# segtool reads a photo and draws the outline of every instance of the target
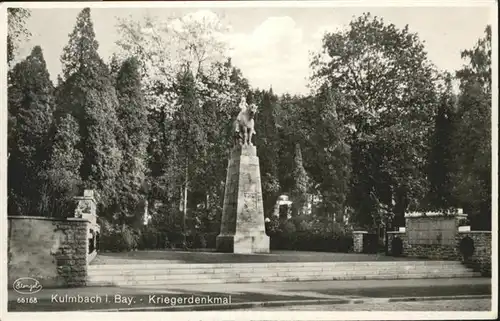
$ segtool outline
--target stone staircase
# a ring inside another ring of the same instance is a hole
[[[481,273],[473,271],[457,261],[383,261],[361,262],[349,262],[265,263],[231,263],[209,264],[175,264],[156,261],[155,263],[135,264],[89,265],[87,286],[142,286],[188,284],[231,283],[244,283],[302,281],[342,280],[380,280],[438,278],[461,278],[480,277]]]

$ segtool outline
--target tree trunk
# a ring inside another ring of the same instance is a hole
[[[188,184],[188,162],[186,158],[185,173],[184,187],[183,200],[183,220],[184,242],[186,242],[187,227],[186,223],[187,217],[187,204]]]

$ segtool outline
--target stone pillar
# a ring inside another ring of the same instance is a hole
[[[83,219],[88,221],[90,223],[87,232],[87,236],[89,243],[87,260],[88,258],[88,264],[94,259],[97,254],[98,242],[100,231],[100,227],[97,223],[97,200],[96,202],[97,193],[93,190],[84,190],[84,195],[74,198],[77,203],[75,211],[75,218]]]
[[[87,220],[93,224],[97,224],[96,220],[97,216],[96,212],[96,208],[97,202],[96,204],[95,194],[94,190],[84,190],[84,195],[82,196],[74,197],[75,201],[77,202],[77,206],[75,210],[75,218],[82,218]]]
[[[363,236],[369,232],[365,231],[353,231],[353,251],[356,253],[362,253],[363,251]]]
[[[227,173],[222,217],[220,233],[216,240],[216,247],[218,252],[241,253],[269,253],[269,238],[265,232],[264,211],[263,206],[260,174],[259,159],[257,155],[255,146],[244,145],[234,147],[231,153]]]

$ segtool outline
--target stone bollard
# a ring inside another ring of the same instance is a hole
[[[366,231],[353,231],[353,251],[356,253],[363,253],[363,238],[364,234],[368,234],[368,232]]]

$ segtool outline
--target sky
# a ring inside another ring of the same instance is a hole
[[[311,52],[317,52],[321,47],[321,39],[324,31],[334,31],[348,24],[354,17],[366,12],[383,18],[385,22],[392,23],[401,28],[408,24],[410,32],[416,32],[424,43],[429,58],[439,69],[453,72],[461,67],[463,63],[459,53],[463,50],[472,48],[479,38],[483,36],[486,25],[493,22],[493,12],[487,7],[332,7],[320,8],[316,7],[306,8],[289,7],[267,8],[200,8],[92,8],[91,13],[101,56],[106,62],[117,47],[115,43],[119,38],[116,28],[117,18],[131,17],[140,21],[146,15],[159,16],[181,16],[201,10],[209,10],[216,14],[231,27],[230,38],[233,64],[240,68],[252,87],[263,89],[273,88],[274,93],[304,94],[308,92],[309,60]],[[60,56],[76,21],[76,17],[81,9],[31,8],[32,14],[26,25],[32,34],[29,42],[24,43],[20,49],[20,56],[28,54],[33,46],[41,45],[51,77],[54,81],[61,70]]]

